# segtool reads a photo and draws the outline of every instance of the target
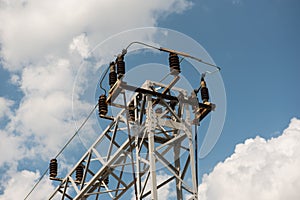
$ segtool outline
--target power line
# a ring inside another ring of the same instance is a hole
[[[83,122],[81,125],[74,134],[63,147],[58,153],[55,157],[55,159],[59,156],[70,143],[83,127],[86,123],[92,114],[95,110],[97,108],[98,104],[96,104],[87,117]],[[44,172],[36,183],[30,191],[26,196],[24,199],[25,200],[26,200],[35,189],[47,173],[49,169],[49,166]]]

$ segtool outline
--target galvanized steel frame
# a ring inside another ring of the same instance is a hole
[[[164,186],[173,181],[175,185],[177,200],[183,199],[183,191],[190,194],[190,199],[197,199],[198,194],[196,181],[195,152],[194,136],[192,131],[193,119],[191,111],[194,103],[189,102],[189,97],[186,90],[174,87],[180,76],[175,76],[173,80],[167,85],[158,82],[148,81],[140,88],[136,88],[125,83],[120,79],[111,90],[108,102],[112,105],[120,108],[120,112],[112,121],[99,137],[61,182],[49,199],[101,199],[102,194],[108,196],[112,199],[119,199],[134,186],[134,190],[136,195],[136,199],[143,199],[151,194],[151,199],[157,200],[159,191]],[[157,167],[159,164],[164,167],[164,171],[169,177],[162,182],[158,183],[157,176]],[[79,165],[83,166],[84,172],[82,180],[78,182],[75,177],[76,169]],[[129,103],[133,101],[135,119],[131,120],[129,112]],[[177,98],[176,109],[172,108],[169,101]],[[127,91],[136,92],[127,102]],[[123,99],[123,104],[118,103],[114,103],[115,99]],[[203,108],[207,115],[211,109],[208,105],[207,108]],[[103,149],[103,144],[107,144],[108,148]],[[108,176],[109,178],[109,184],[105,183]],[[155,106],[160,108],[155,111]],[[167,155],[174,154],[171,158]],[[187,146],[183,146],[185,140]]]

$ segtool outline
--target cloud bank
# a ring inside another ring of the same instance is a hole
[[[11,70],[18,70],[29,63],[36,62],[42,57],[49,55],[63,57],[67,56],[69,46],[75,37],[85,33],[92,45],[105,39],[111,35],[132,28],[148,26],[155,26],[159,18],[166,16],[172,13],[178,13],[182,12],[192,5],[186,0],[168,0],[162,1],[156,0],[150,1],[142,0],[124,0],[126,1],[110,0],[101,1],[93,0],[60,0],[46,1],[32,0],[14,1],[0,0],[0,30],[1,56],[5,62],[4,66]]]
[[[281,136],[267,140],[257,136],[256,138],[246,140],[245,143],[237,145],[233,154],[223,162],[219,163],[209,175],[204,175],[202,182],[199,188],[199,199],[204,200],[213,200],[217,199],[228,200],[236,200],[241,199],[246,200],[250,199],[263,200],[281,200],[283,199],[296,200],[300,199],[300,192],[299,194],[300,183],[300,119],[293,118],[290,123],[288,128],[284,130]]]

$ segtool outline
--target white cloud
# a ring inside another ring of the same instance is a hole
[[[18,159],[22,159],[23,158],[23,154],[22,150],[25,150],[20,148],[19,149],[19,144],[23,142],[22,140],[23,139],[15,136],[16,135],[10,134],[9,134],[5,131],[0,130],[0,152],[2,152],[0,158],[0,166],[7,164],[11,165],[15,163]]]
[[[171,181],[162,187],[158,189],[157,193],[158,199],[159,200],[169,200],[174,199],[176,198],[176,194],[174,180],[173,182]],[[156,176],[156,180],[158,184],[158,185],[163,182],[167,180],[170,176],[163,172],[159,172]],[[145,191],[146,192],[151,190],[150,183],[151,185],[151,178],[149,178],[149,179],[146,186]],[[151,194],[150,194],[145,198],[143,199],[147,200],[150,200],[151,198]],[[130,199],[134,200],[135,198],[134,192],[132,194],[132,198]],[[143,180],[142,183],[143,186],[145,184],[145,180]]]
[[[69,48],[72,53],[74,52],[78,52],[81,57],[84,58],[88,58],[90,56],[89,51],[90,53],[90,49],[88,39],[86,35],[86,34],[83,33],[76,37],[74,37],[72,42],[69,47]]]
[[[161,187],[158,191],[158,199],[164,200],[171,199],[175,199],[176,197],[176,191],[172,188],[175,188],[175,184],[171,182],[170,182],[165,185],[166,186]],[[157,183],[159,184],[168,179],[169,178],[171,177],[166,174],[161,173],[157,175]],[[150,197],[149,199],[151,199]]]
[[[23,153],[23,157],[32,157],[38,154],[44,156],[53,155],[57,150],[75,130],[72,113],[72,90],[74,73],[68,60],[62,59],[50,59],[48,65],[44,66],[40,66],[28,67],[23,70],[19,84],[24,96],[15,112],[15,115],[10,117],[11,121],[7,124],[6,129],[7,134],[14,135],[14,138],[19,140],[20,142],[17,146],[24,148],[29,144],[33,145],[36,147]],[[80,120],[82,116],[78,117]]]
[[[10,83],[17,86],[20,86],[20,76],[16,75],[18,74],[13,74],[10,79]]]
[[[238,144],[233,155],[217,165],[209,175],[204,175],[201,186],[200,184],[199,198],[203,200],[215,200],[213,199],[232,200],[241,199],[246,200],[250,199],[265,200],[281,200],[283,199],[296,200],[300,199],[300,192],[299,194],[300,183],[300,120],[293,118],[289,126],[281,136],[267,140],[257,136],[256,138],[246,140],[244,144]]]
[[[14,172],[11,177],[7,183],[5,183],[5,187],[4,194],[0,196],[0,200],[10,200],[23,199],[25,198],[24,194],[31,190],[31,189],[37,180],[40,176],[39,172],[33,172],[26,170],[21,170],[23,171]],[[50,194],[50,192],[54,190],[54,188],[51,184],[50,180],[44,179],[41,182],[40,187],[32,193],[31,199],[40,199],[43,195],[45,198],[45,194]]]
[[[55,0],[51,1],[29,0],[27,1],[1,1],[0,5],[0,42],[2,46],[1,56],[5,59],[5,67],[11,70],[16,70],[29,63],[35,62],[45,55],[53,55],[63,57],[67,56],[69,45],[73,38],[83,33],[86,33],[91,44],[95,44],[108,37],[121,31],[137,27],[154,26],[159,18],[163,15],[167,15],[174,12],[181,12],[192,5],[186,0],[168,0],[162,1],[156,0],[152,1],[130,0],[125,1],[111,0],[102,1],[92,0]]]
[[[10,107],[15,103],[11,100],[1,97],[0,98],[0,109],[1,107],[0,114],[0,119],[6,116],[11,116],[12,112]]]

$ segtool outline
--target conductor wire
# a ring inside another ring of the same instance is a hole
[[[180,55],[184,57],[190,58],[197,61],[209,66],[216,68],[218,69],[215,71],[220,71],[221,69],[220,67],[202,60],[202,59],[195,57],[184,52],[181,52],[174,50],[162,47],[156,47],[152,45],[147,44],[142,42],[137,41],[133,41],[124,49],[123,50],[121,55],[125,55],[126,54],[128,49],[134,44],[138,44],[146,46],[150,48],[156,49],[157,50],[172,53],[176,53],[174,54]]]
[[[110,66],[108,66],[104,73],[105,74],[102,74],[100,82],[100,87],[104,92],[106,96],[106,92],[107,93],[105,88],[103,88],[102,84],[104,79],[107,74],[109,69],[110,69]]]
[[[142,42],[136,41],[131,42],[125,49],[124,49],[122,53],[123,55],[127,53],[128,48],[134,44],[138,44],[146,46],[150,48],[157,49],[155,50],[159,50],[161,49],[152,45],[147,44]]]
[[[99,104],[96,104],[87,117],[83,122],[81,125],[74,134],[67,142],[63,147],[58,153],[55,157],[55,159],[59,156],[70,143],[74,138],[80,131],[86,123],[91,116],[93,112],[94,112],[98,105]],[[25,200],[26,200],[35,189],[47,173],[49,169],[49,166],[44,172],[36,183],[30,191],[26,196],[24,199]]]

